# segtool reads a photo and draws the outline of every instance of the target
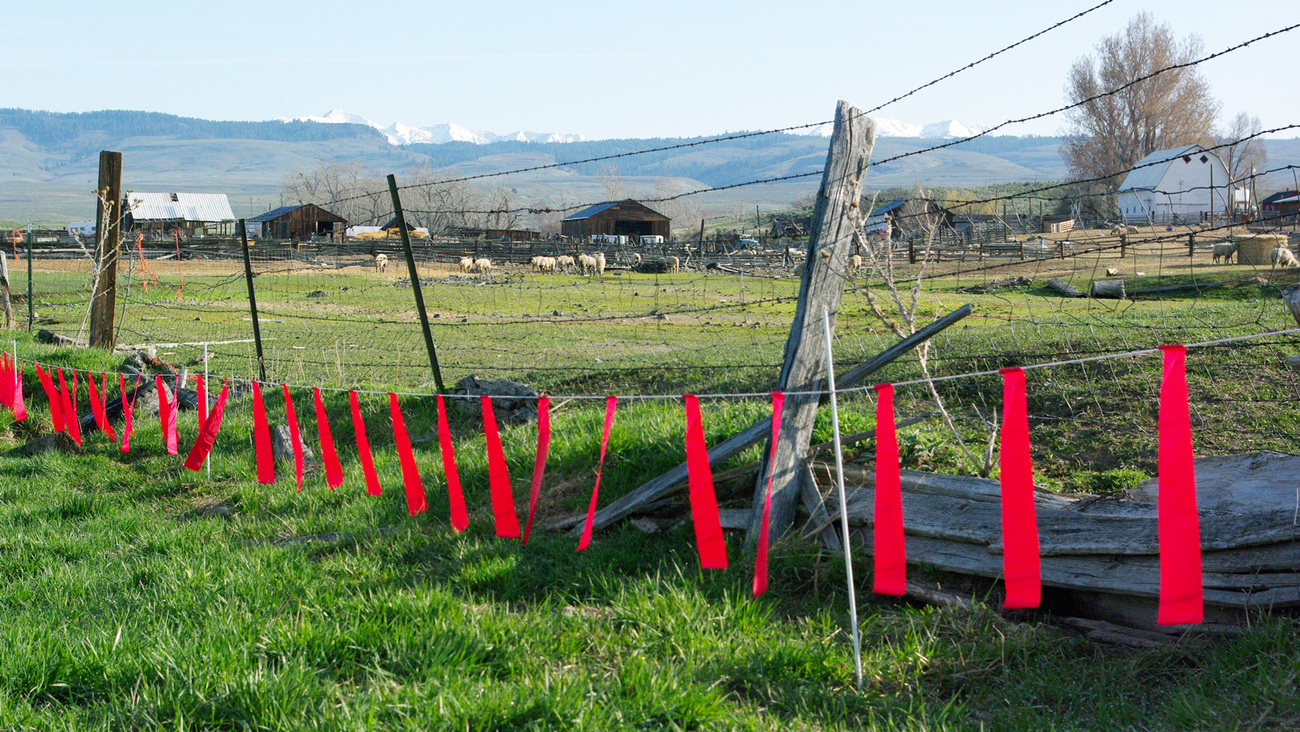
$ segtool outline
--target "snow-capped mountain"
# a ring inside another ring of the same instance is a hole
[[[972,136],[981,132],[982,128],[969,126],[955,120],[949,120],[922,125],[909,123],[890,117],[873,118],[877,126],[876,134],[880,137],[898,137],[944,139]],[[812,136],[830,137],[833,130],[833,123],[826,123],[817,127],[808,129],[804,134]]]
[[[419,127],[397,122],[385,127],[362,116],[353,114],[340,109],[333,109],[323,115],[314,115],[292,118],[276,118],[283,122],[313,122],[327,124],[361,124],[381,131],[392,145],[406,145],[419,143],[440,144],[451,142],[467,142],[480,145],[503,141],[538,142],[556,142],[561,143],[587,141],[586,137],[580,134],[519,131],[501,135],[486,131],[475,131],[450,122],[426,127]]]

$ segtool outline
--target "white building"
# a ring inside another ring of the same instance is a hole
[[[128,191],[125,197],[127,214],[123,229],[136,230],[144,233],[170,236],[172,232],[179,231],[182,236],[228,236],[234,233],[235,219],[226,194],[166,193]]]
[[[1154,152],[1141,159],[1119,187],[1117,202],[1121,216],[1127,223],[1188,223],[1206,220],[1212,215],[1221,217],[1228,213],[1234,199],[1230,177],[1220,158],[1197,144]]]

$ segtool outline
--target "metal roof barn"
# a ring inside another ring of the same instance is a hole
[[[670,218],[634,200],[628,199],[623,201],[604,203],[589,207],[562,220],[561,233],[566,236],[581,239],[605,235],[624,235],[635,238],[646,236],[661,236],[668,240],[670,236]]]
[[[233,233],[235,218],[226,194],[174,193],[164,193],[131,191],[127,194],[124,208],[127,212],[125,224],[126,230],[137,230],[143,233],[161,234],[178,230],[186,236],[228,235]]]

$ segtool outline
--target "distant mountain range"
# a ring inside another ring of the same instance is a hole
[[[472,176],[660,148],[658,152],[490,178],[474,183],[506,195],[513,206],[572,204],[606,201],[612,190],[629,197],[648,197],[804,173],[813,175],[779,183],[741,187],[683,199],[699,205],[680,218],[784,206],[813,196],[825,161],[827,129],[813,128],[801,135],[778,133],[692,146],[708,138],[586,140],[579,135],[523,132],[496,136],[448,124],[424,129],[395,124],[382,128],[366,119],[336,111],[315,120],[243,122],[214,121],[137,111],[105,111],[67,114],[0,108],[0,219],[62,222],[92,218],[99,151],[112,149],[124,153],[124,187],[140,191],[227,192],[237,215],[254,215],[281,203],[279,188],[288,173],[315,168],[326,162],[360,166],[369,175],[397,174],[399,181],[416,168],[431,168],[452,176]],[[1055,181],[1066,175],[1059,153],[1060,137],[989,136],[870,168],[867,190],[914,186],[963,187],[1018,181]],[[954,121],[919,127],[881,117],[872,158],[877,161],[934,147],[936,140],[974,132]],[[1269,167],[1300,162],[1300,140],[1268,140]],[[1292,186],[1290,174],[1271,182],[1275,188]]]

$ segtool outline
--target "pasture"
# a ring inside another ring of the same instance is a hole
[[[208,479],[162,453],[157,420],[142,420],[130,456],[92,435],[81,450],[0,459],[0,563],[6,580],[0,587],[0,727],[20,729],[1081,729],[1290,728],[1300,723],[1300,635],[1290,617],[1263,618],[1239,635],[1144,651],[1097,646],[1052,624],[1050,613],[1005,617],[990,607],[936,609],[860,593],[867,684],[854,688],[842,565],[798,540],[777,546],[768,596],[748,599],[752,564],[729,533],[729,570],[699,571],[688,521],[649,536],[624,523],[598,533],[590,549],[577,555],[573,536],[541,530],[527,547],[492,536],[483,436],[468,422],[452,425],[472,523],[464,535],[450,532],[429,399],[408,398],[402,403],[431,500],[428,514],[407,518],[391,434],[371,433],[384,495],[366,496],[355,459],[345,459],[346,483],[332,492],[314,472],[298,494],[287,477],[270,486],[254,482],[248,399],[231,402]],[[420,273],[447,382],[469,374],[522,381],[561,395],[763,392],[774,385],[798,287],[788,269],[724,275],[707,269],[655,275],[613,269],[602,279],[507,269],[492,277],[464,276],[447,263],[424,263]],[[970,301],[976,313],[933,341],[930,370],[949,375],[1293,328],[1277,292],[1297,274],[1209,263],[1208,243],[1188,260],[1185,246],[1025,260],[931,263],[918,299],[923,321]],[[272,380],[309,385],[412,389],[431,379],[402,266],[379,274],[357,262],[259,261],[256,281]],[[1032,372],[1028,396],[1039,484],[1062,490],[1110,491],[1154,471],[1159,360],[1147,355]],[[1300,413],[1296,379],[1281,360],[1300,351],[1291,334],[1189,353],[1194,439],[1198,454],[1293,449]],[[238,340],[251,337],[242,269],[231,261],[148,262],[156,278],[144,292],[138,264],[124,264],[118,287],[133,273],[119,343],[139,344]],[[680,403],[627,400],[618,413],[600,492],[602,505],[684,459]],[[589,498],[599,445],[601,413],[594,403],[572,402],[558,410],[540,520],[579,511]],[[969,450],[981,456],[1002,397],[993,376],[941,382],[938,388]],[[49,328],[72,336],[85,309],[85,275],[77,263],[37,261],[36,303]],[[896,340],[867,303],[865,272],[847,290],[837,323],[836,360],[845,369]],[[979,471],[937,419],[900,433],[904,467],[963,473]],[[1083,288],[1118,266],[1131,289],[1222,282],[1216,287],[1124,301],[1060,298],[1043,284],[1055,276]],[[764,415],[763,399],[712,399],[703,405],[710,445]],[[35,344],[24,335],[20,355],[63,366],[115,370],[121,360],[99,352]],[[51,429],[39,387],[28,373],[29,421],[0,416],[0,437],[14,446]],[[517,500],[532,465],[535,427],[524,425],[502,431]],[[213,374],[254,375],[251,343],[212,345]],[[864,393],[843,400],[847,432],[872,426],[872,403]],[[927,389],[900,389],[899,415],[935,412]],[[194,369],[201,346],[160,346],[160,357]],[[914,356],[881,373],[880,380],[911,380],[921,373]],[[386,401],[372,396],[363,402],[367,423],[386,426]],[[330,418],[346,419],[347,395],[326,393]],[[356,454],[340,422],[334,432],[344,455]],[[194,440],[193,416],[184,414],[180,442]],[[864,442],[849,458],[869,463],[872,445]],[[267,398],[273,421],[284,419],[277,399]],[[830,439],[823,414],[814,441]],[[747,487],[726,499],[746,506]],[[757,457],[756,447],[723,468]],[[869,562],[856,575],[869,587]],[[300,404],[308,435],[315,422]]]

